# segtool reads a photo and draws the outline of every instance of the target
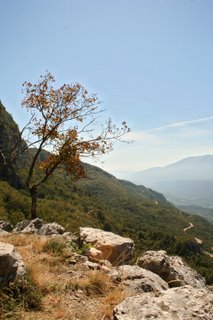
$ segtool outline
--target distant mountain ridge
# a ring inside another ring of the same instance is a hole
[[[164,181],[191,180],[213,180],[213,155],[206,155],[200,156],[188,157],[164,167],[157,167],[141,171],[138,172],[130,176],[131,180],[135,183],[142,183],[146,186],[151,186],[152,182]]]
[[[168,200],[173,202],[176,206],[195,206],[208,208],[213,206],[213,155],[206,155],[200,156],[189,157],[161,168],[154,168],[138,172],[129,177],[131,181],[137,184],[142,184],[164,194]]]

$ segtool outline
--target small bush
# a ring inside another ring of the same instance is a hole
[[[53,253],[55,255],[59,255],[59,256],[63,255],[64,251],[66,247],[66,244],[60,240],[56,239],[51,239],[49,242],[48,241],[44,247],[44,251]]]
[[[75,242],[73,242],[72,241],[71,246],[72,251],[77,253],[81,255],[84,255],[88,249],[93,248],[94,248],[94,245],[90,243],[87,243],[79,245]]]
[[[0,289],[0,311],[1,319],[6,319],[10,318],[10,315],[14,314],[18,308],[22,308],[26,310],[41,310],[42,302],[42,296],[39,289],[38,289],[29,276],[22,277],[24,278],[19,278],[9,284],[1,284]]]

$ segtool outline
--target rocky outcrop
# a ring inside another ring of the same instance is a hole
[[[157,275],[153,273],[138,266],[123,265],[113,270],[110,274],[112,278],[116,281],[120,281],[128,290],[134,293],[157,291],[165,290],[169,288],[167,283],[163,280]]]
[[[23,261],[20,255],[15,251],[15,247],[12,245],[8,243],[0,242],[0,282],[8,282],[13,280],[18,276],[23,276],[26,272]]]
[[[19,223],[18,223],[13,231],[16,232],[21,232],[26,234],[30,233],[29,234],[35,233],[36,234],[49,236],[47,235],[60,235],[64,233],[65,233],[65,229],[60,225],[54,222],[52,223],[43,224],[43,220],[38,218],[37,218],[33,220],[26,220]]]
[[[170,287],[174,287],[181,286],[189,284],[194,287],[201,288],[205,287],[205,279],[194,270],[189,267],[180,257],[176,256],[168,256],[166,252],[162,250],[160,251],[148,251],[143,254],[138,260],[137,264],[141,267],[151,271],[155,273],[168,283]]]
[[[213,292],[205,286],[205,281],[199,274],[186,265],[180,257],[169,257],[165,251],[148,251],[138,259],[138,265],[130,265],[124,264],[132,255],[134,247],[134,243],[131,239],[121,237],[115,234],[98,229],[88,228],[80,228],[79,238],[77,239],[69,233],[66,233],[63,227],[55,223],[45,224],[39,219],[23,222],[17,225],[16,233],[23,232],[26,236],[20,236],[26,239],[28,233],[35,233],[30,238],[36,237],[44,239],[39,235],[54,236],[65,243],[66,263],[68,274],[72,274],[78,277],[88,277],[90,270],[94,273],[99,271],[106,274],[101,274],[101,281],[109,281],[111,287],[118,286],[118,290],[123,292],[123,297],[129,297],[114,308],[113,315],[111,320],[140,320],[144,319],[173,320],[212,320],[213,310]],[[15,250],[13,245],[6,243],[0,243],[0,282],[4,282],[8,283],[16,278],[17,275],[25,275],[25,270],[21,256]],[[14,232],[12,237],[17,236]],[[95,277],[99,275],[95,273]]]
[[[129,238],[125,238],[115,234],[111,232],[107,232],[99,229],[89,228],[80,228],[79,235],[79,242],[81,246],[89,243],[96,249],[95,252],[88,250],[87,255],[91,261],[96,262],[99,260],[106,260],[110,261],[114,265],[118,265],[123,263],[129,260],[132,256],[134,248],[134,242]]]
[[[9,222],[1,221],[0,222],[0,229],[8,232],[12,231],[13,227]]]
[[[33,220],[25,220],[17,224],[13,231],[15,232],[30,233],[38,233],[38,230],[42,227],[43,223],[43,220],[37,218]]]
[[[65,231],[65,229],[60,225],[54,222],[52,223],[45,224],[38,230],[38,234],[43,235],[55,235],[59,234],[60,235],[64,233]]]
[[[142,294],[127,298],[114,309],[113,320],[140,320],[144,319],[173,320],[212,320],[213,312],[213,293],[204,288],[200,289],[189,286],[185,286],[180,288],[174,288],[164,291]]]

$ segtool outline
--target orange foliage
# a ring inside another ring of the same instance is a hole
[[[43,76],[41,76],[40,80],[36,85],[29,82],[23,83],[23,91],[25,94],[22,104],[31,114],[31,119],[29,124],[26,128],[33,137],[33,142],[28,143],[30,147],[35,147],[36,151],[31,163],[28,176],[26,180],[26,185],[29,190],[35,189],[45,182],[52,173],[61,165],[69,175],[76,179],[82,177],[84,173],[80,160],[82,156],[92,157],[103,154],[111,150],[113,141],[119,140],[129,129],[125,121],[121,127],[117,128],[110,119],[106,123],[100,127],[100,132],[97,133],[96,122],[97,115],[103,111],[99,109],[100,103],[96,95],[89,95],[88,91],[79,83],[69,84],[65,84],[58,88],[53,87],[55,80],[52,74],[48,72]],[[39,168],[43,169],[44,175],[41,179],[35,183],[33,179],[35,167],[39,160],[41,152],[46,149],[51,149],[51,154],[43,161],[39,163]]]

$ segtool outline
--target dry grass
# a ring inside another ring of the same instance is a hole
[[[3,241],[8,242],[16,246],[24,246],[28,245],[32,246],[33,249],[38,251],[38,252],[42,251],[44,246],[48,240],[47,237],[43,236],[40,236],[32,234],[26,235],[28,234],[18,233],[17,234],[13,233],[15,234],[10,234],[6,236],[1,237],[0,240]]]
[[[93,296],[98,295],[103,296],[107,294],[113,287],[113,284],[111,280],[106,274],[106,273],[99,271],[85,271],[80,277],[78,276],[74,278],[73,278],[67,283],[66,288],[74,291],[78,290],[82,290],[87,296]]]
[[[88,269],[80,263],[74,265],[70,265],[63,254],[59,255],[54,254],[54,252],[46,250],[48,246],[48,241],[45,237],[41,237],[34,235],[28,235],[18,234],[1,238],[0,241],[8,242],[15,245],[18,251],[22,256],[31,277],[41,291],[43,296],[42,301],[42,311],[33,311],[27,312],[21,309],[18,313],[19,319],[28,320],[35,320],[39,319],[46,320],[54,320],[58,319],[69,320],[105,320],[110,319],[114,307],[126,297],[128,293],[124,291],[121,285],[114,284],[111,278],[104,272],[99,270],[95,271]]]

